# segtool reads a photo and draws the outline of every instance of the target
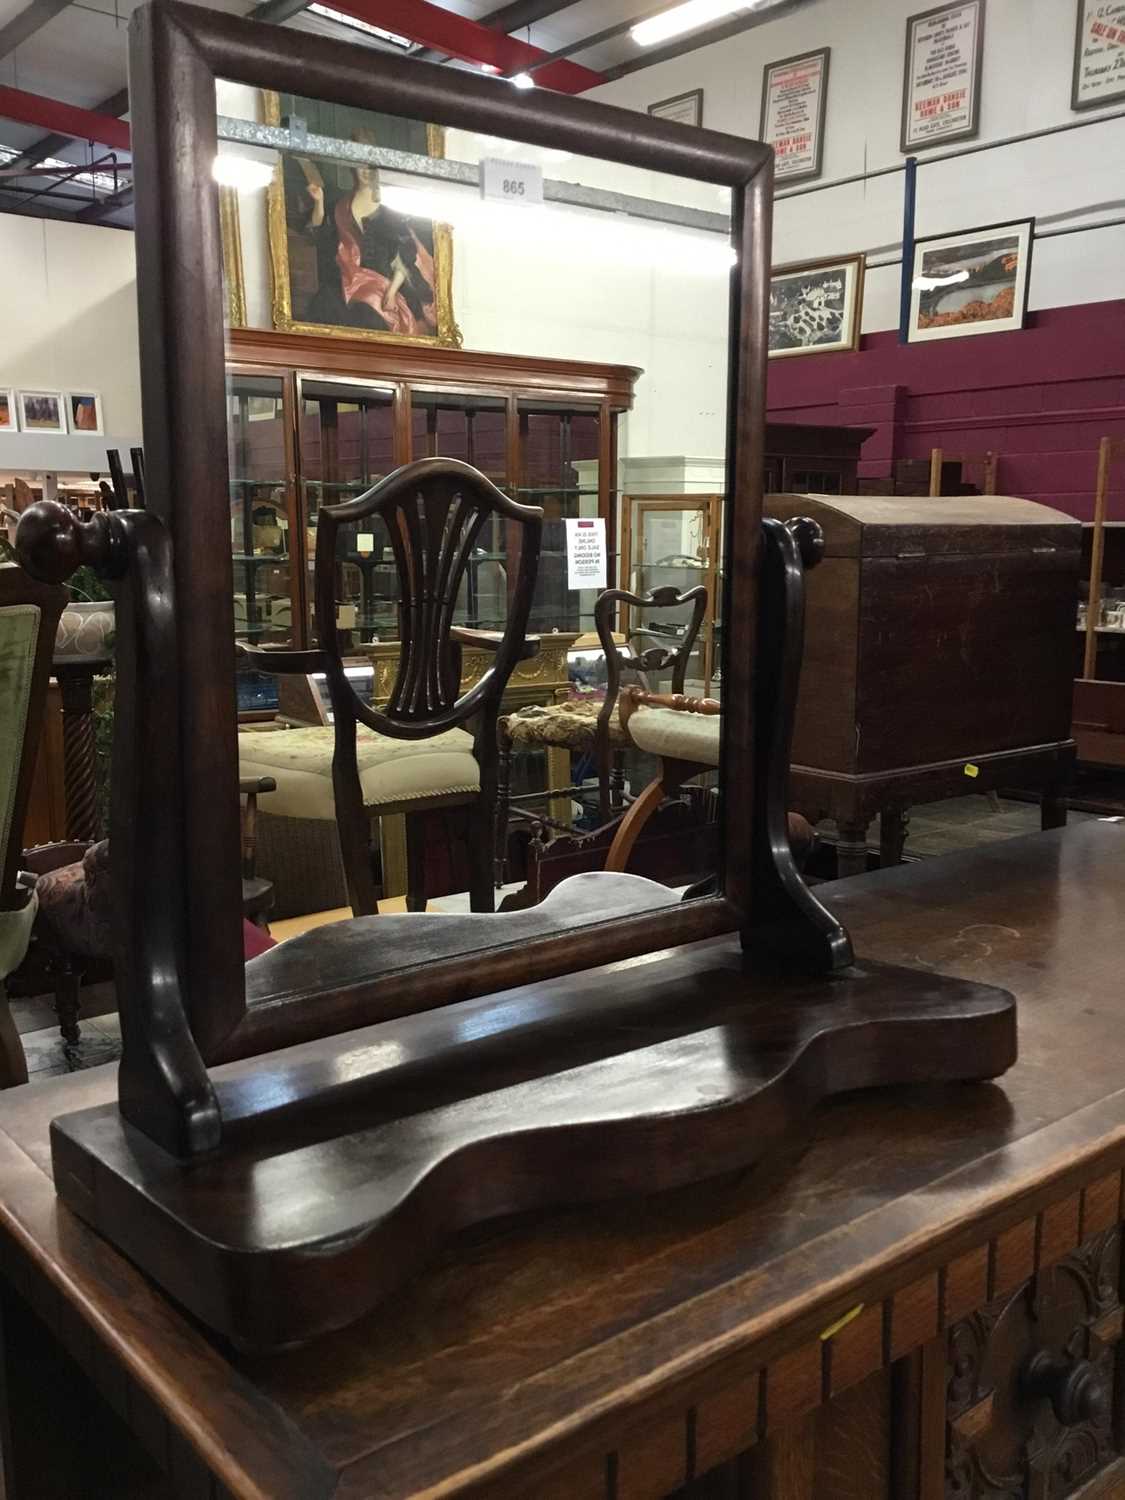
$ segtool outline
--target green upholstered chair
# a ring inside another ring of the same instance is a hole
[[[0,564],[0,1088],[27,1081],[26,1058],[7,1002],[6,979],[23,961],[38,907],[33,887],[20,879],[20,859],[24,824],[43,721],[47,688],[58,621],[68,596],[64,588],[35,582],[15,564]]]

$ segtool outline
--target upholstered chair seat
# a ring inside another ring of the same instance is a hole
[[[472,751],[473,735],[457,728],[422,740],[394,739],[358,725],[357,732],[357,763],[365,808],[375,811],[383,806],[462,794],[468,797],[480,791],[480,769]],[[269,802],[270,816],[325,820],[336,819],[332,774],[335,734],[331,727],[313,726],[270,733],[247,731],[238,735],[240,777],[270,775],[278,785]]]
[[[675,760],[694,762],[707,767],[718,767],[720,758],[721,716],[705,715],[656,706],[644,706],[635,710],[629,720],[629,737],[637,748],[649,754]]]
[[[603,704],[598,698],[571,699],[555,704],[530,706],[508,715],[501,722],[502,730],[512,745],[525,749],[546,746],[568,749],[576,753],[593,753],[596,743],[597,720]],[[608,728],[610,747],[618,749],[627,747],[631,742],[621,729],[616,704],[611,713]]]

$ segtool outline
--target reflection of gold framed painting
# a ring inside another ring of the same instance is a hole
[[[274,327],[289,331],[458,347],[462,341],[452,308],[452,236],[448,225],[400,213],[381,202],[378,169],[366,166],[319,160],[284,150],[268,195],[268,225],[272,278]],[[278,125],[284,115],[300,116],[311,134],[361,141],[419,155],[444,156],[444,132],[435,126],[323,101],[269,91],[263,92],[264,123]]]

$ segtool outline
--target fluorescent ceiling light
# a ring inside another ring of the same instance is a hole
[[[343,26],[362,33],[405,51],[412,50],[415,44],[408,38],[339,11],[320,3],[312,3],[307,6],[308,12]]]
[[[683,3],[640,22],[631,28],[631,36],[640,46],[650,46],[734,14],[755,8],[755,0],[686,0]]]
[[[525,72],[520,72],[512,77],[510,81],[517,89],[524,90],[529,90],[536,87],[535,81],[529,73]]]
[[[212,176],[218,185],[248,191],[260,191],[268,187],[274,176],[274,164],[260,158],[221,151],[215,158],[212,165]]]

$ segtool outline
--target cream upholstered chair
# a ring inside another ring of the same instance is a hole
[[[67,596],[65,588],[37,583],[15,565],[0,565],[0,1088],[28,1081],[22,1046],[7,1004],[5,980],[21,964],[29,943],[37,909],[34,890],[19,881],[22,835],[41,732],[55,634]]]
[[[538,651],[538,640],[525,635],[535,585],[542,527],[542,509],[515,503],[470,464],[436,457],[406,465],[356,499],[319,509],[315,584],[317,651],[307,652],[243,648],[244,658],[266,672],[325,672],[333,711],[332,728],[240,736],[240,774],[269,774],[277,783],[270,814],[323,817],[331,801],[351,904],[356,916],[375,913],[378,892],[369,855],[372,818],[405,813],[408,908],[425,909],[426,817],[463,807],[471,909],[494,910],[494,852],[497,773],[496,721],[501,699],[514,664]],[[383,523],[397,572],[401,657],[387,704],[370,707],[357,695],[339,650],[336,590],[337,537],[342,526]],[[453,620],[477,537],[493,515],[524,529],[505,631],[489,632],[455,626]],[[460,691],[462,645],[491,651],[494,664],[465,692]]]
[[[621,691],[619,714],[623,731],[636,748],[659,758],[661,765],[660,773],[646,786],[622,818],[606,858],[605,869],[612,871],[624,871],[641,831],[666,798],[673,796],[686,782],[719,766],[721,741],[721,703],[711,698],[696,699],[679,694],[658,695],[633,686]],[[799,862],[807,856],[816,838],[810,824],[801,815],[791,812],[787,814],[790,843]]]

